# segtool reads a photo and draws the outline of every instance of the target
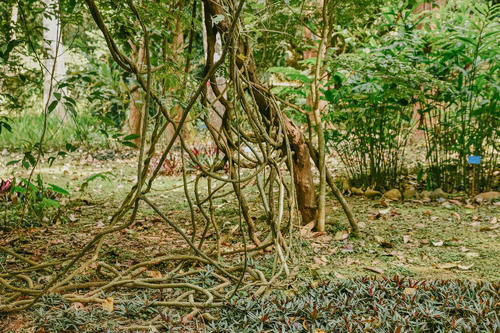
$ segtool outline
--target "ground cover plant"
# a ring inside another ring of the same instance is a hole
[[[497,109],[498,91],[497,42],[499,5],[486,1],[305,1],[219,0],[181,1],[176,3],[129,0],[120,3],[97,0],[7,0],[0,5],[0,331],[12,332],[255,331],[498,331],[500,210]]]

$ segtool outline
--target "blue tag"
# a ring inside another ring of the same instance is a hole
[[[480,164],[481,160],[481,156],[468,156],[468,163],[471,164]]]

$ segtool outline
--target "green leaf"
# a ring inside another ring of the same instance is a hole
[[[124,138],[123,139],[123,140],[128,141],[136,139],[140,137],[140,135],[136,134],[131,134],[129,135]]]
[[[17,192],[22,194],[26,193],[26,189],[22,187],[18,186],[15,186],[13,189],[14,192]]]
[[[58,100],[53,100],[55,101],[52,101],[48,108],[48,112],[51,113],[56,107],[58,103]]]
[[[94,180],[100,178],[107,181],[110,181],[109,177],[104,173],[97,173],[88,177],[87,176],[86,182],[89,182]]]
[[[58,201],[51,199],[47,198],[43,198],[42,201],[43,204],[47,207],[52,207],[57,208],[61,205],[60,204]]]
[[[52,166],[56,159],[56,157],[52,156],[48,158],[48,162],[49,166]]]
[[[67,96],[64,96],[64,99],[70,103],[74,105],[76,105],[76,101],[72,98]]]
[[[12,160],[10,161],[5,165],[8,166],[16,164],[22,160]]]
[[[66,190],[56,185],[52,184],[48,184],[50,190],[51,190],[57,193],[65,195],[70,195],[70,193]]]
[[[122,144],[126,146],[134,148],[138,148],[136,144],[132,142],[128,141],[121,141],[121,145]]]

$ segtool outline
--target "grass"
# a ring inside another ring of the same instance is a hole
[[[98,120],[85,112],[80,112],[76,117],[72,117],[67,113],[64,122],[54,116],[49,116],[47,124],[47,134],[44,144],[46,149],[51,150],[58,150],[65,149],[67,143],[77,146],[84,146],[88,148],[107,148],[109,143],[105,136],[98,131]],[[30,114],[26,113],[13,118],[9,124],[12,128],[11,132],[5,130],[0,133],[0,151],[4,149],[11,151],[22,151],[31,150],[34,145],[39,142],[43,127],[43,115],[39,114]]]

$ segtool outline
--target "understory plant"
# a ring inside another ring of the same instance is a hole
[[[359,278],[351,280],[347,279],[336,282],[320,282],[310,283],[306,290],[295,295],[275,294],[269,298],[247,299],[235,299],[217,312],[219,319],[209,324],[208,332],[408,332],[500,332],[500,321],[498,313],[499,286],[485,282],[457,281],[416,281],[396,276],[391,279]]]
[[[425,55],[422,59],[430,73],[438,80],[447,84],[427,90],[425,102],[419,112],[421,117],[420,128],[425,134],[428,166],[427,171],[427,186],[431,188],[441,187],[446,190],[470,190],[475,176],[475,190],[489,190],[495,186],[494,175],[499,166],[500,138],[500,110],[498,103],[500,92],[499,70],[500,48],[498,41],[500,34],[500,25],[498,19],[500,12],[500,5],[493,5],[481,2],[465,1],[461,2],[451,1],[442,12],[439,18],[434,17],[428,20],[427,31],[423,31],[422,48],[426,50]],[[481,164],[474,169],[467,162],[470,155],[481,156]]]
[[[383,189],[398,187],[401,174],[405,164],[405,150],[416,121],[413,116],[415,104],[423,99],[422,86],[431,85],[432,78],[415,61],[417,50],[413,47],[415,26],[402,23],[398,24],[394,21],[387,24],[393,32],[379,38],[375,37],[371,38],[364,48],[359,49],[356,53],[346,54],[333,59],[329,64],[330,78],[324,93],[331,108],[323,120],[329,125],[325,128],[328,147],[337,153],[346,168],[353,185],[364,187],[377,187]]]
[[[69,196],[69,192],[58,185],[45,183],[40,175],[37,175],[35,182],[31,182],[27,179],[23,178],[19,180],[14,179],[10,180],[2,180],[0,183],[0,208],[2,208],[3,213],[1,217],[0,230],[7,230],[19,228],[39,226],[45,223],[53,222],[59,218],[61,213],[60,207],[61,207],[60,201],[62,197]],[[19,219],[22,215],[22,220]]]

